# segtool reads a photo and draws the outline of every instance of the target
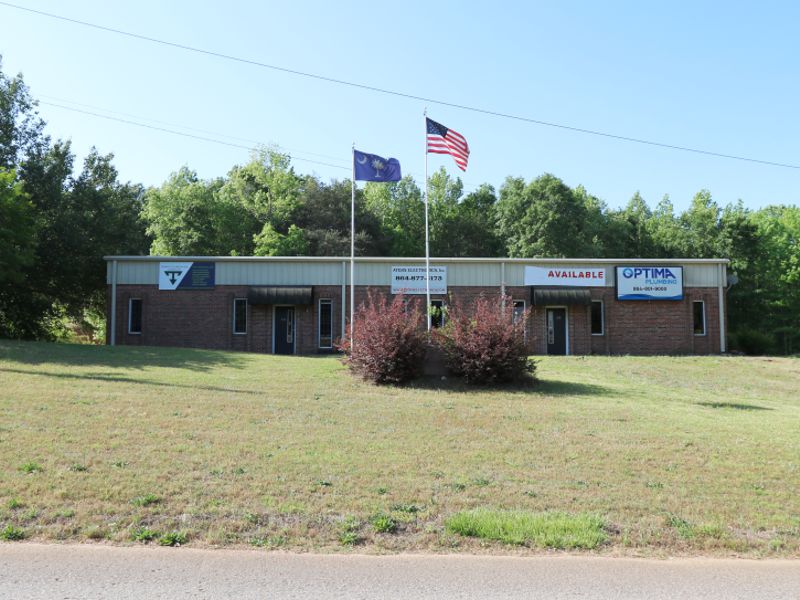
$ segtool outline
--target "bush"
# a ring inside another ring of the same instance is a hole
[[[370,292],[367,303],[360,306],[354,315],[353,344],[350,344],[350,327],[346,333],[346,338],[339,347],[347,356],[346,361],[350,369],[367,379],[380,384],[398,384],[406,382],[421,374],[426,350],[426,335],[422,326],[422,315],[418,301],[405,302],[402,296],[396,296],[390,304],[384,295],[374,296]]]
[[[535,364],[529,357],[524,338],[524,327],[529,315],[527,309],[520,319],[515,320],[512,298],[508,297],[498,297],[488,298],[482,295],[475,301],[473,310],[466,310],[459,302],[450,308],[448,325],[436,332],[436,337],[445,353],[447,367],[452,373],[464,377],[470,384],[487,384],[520,381],[534,376]]]
[[[741,352],[747,355],[766,355],[774,353],[775,349],[775,341],[773,336],[758,330],[746,328],[743,328],[731,333],[729,342],[730,346],[730,350]]]

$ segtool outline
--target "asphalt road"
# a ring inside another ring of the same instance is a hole
[[[0,598],[17,600],[116,599],[200,599],[215,598],[260,599],[499,599],[522,598],[553,599],[698,599],[797,600],[800,596],[800,561],[771,561],[692,559],[656,560],[554,556],[526,558],[511,557],[416,555],[382,556],[289,554],[241,550],[208,550],[184,548],[115,547],[96,545],[44,545],[24,543],[0,543]]]

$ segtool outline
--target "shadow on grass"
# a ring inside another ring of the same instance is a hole
[[[155,366],[186,369],[196,371],[203,371],[213,367],[223,366],[243,369],[244,355],[233,352],[164,347],[100,346],[45,342],[31,342],[0,340],[0,360],[32,365],[47,364],[70,366],[97,366],[115,368],[138,369]]]
[[[755,405],[739,403],[717,402],[696,402],[695,404],[704,407],[718,409],[731,409],[747,411],[768,411],[775,410],[772,408]]]
[[[148,386],[156,386],[172,388],[183,388],[195,390],[241,394],[261,395],[262,391],[247,390],[201,385],[192,385],[161,382],[100,373],[75,374],[65,373],[55,373],[40,371],[0,368],[0,373],[8,373],[21,374],[33,376],[40,376],[61,379],[94,381],[103,382],[132,384]]]
[[[598,385],[564,381],[542,380],[529,381],[521,383],[498,384],[492,385],[470,385],[460,378],[448,376],[445,380],[438,376],[425,376],[414,381],[404,387],[408,389],[417,389],[456,392],[461,393],[478,393],[497,392],[541,396],[541,395],[564,396],[591,395],[605,395],[611,392],[607,388]]]

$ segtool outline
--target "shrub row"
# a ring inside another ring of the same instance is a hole
[[[448,309],[444,327],[435,329],[431,338],[427,334],[420,300],[396,296],[390,303],[385,296],[370,294],[366,303],[360,306],[356,313],[351,344],[349,327],[340,346],[351,369],[364,378],[377,383],[401,384],[419,376],[422,372],[427,348],[439,346],[444,354],[448,371],[472,384],[497,384],[532,379],[535,369],[534,363],[528,356],[524,336],[524,324],[527,320],[528,312],[515,315],[511,298],[502,296],[480,296],[471,307],[457,303]]]

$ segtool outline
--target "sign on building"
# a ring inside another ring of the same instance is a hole
[[[159,290],[192,290],[213,289],[215,285],[215,263],[211,262],[160,262],[159,267]]]
[[[606,286],[606,270],[602,268],[574,267],[548,267],[526,266],[524,273],[524,286],[560,286],[573,287]]]
[[[683,300],[683,268],[679,266],[625,266],[616,268],[617,300]]]
[[[426,294],[426,287],[425,266],[393,266],[391,274],[391,294]],[[443,295],[447,294],[447,267],[430,266],[430,294]]]

